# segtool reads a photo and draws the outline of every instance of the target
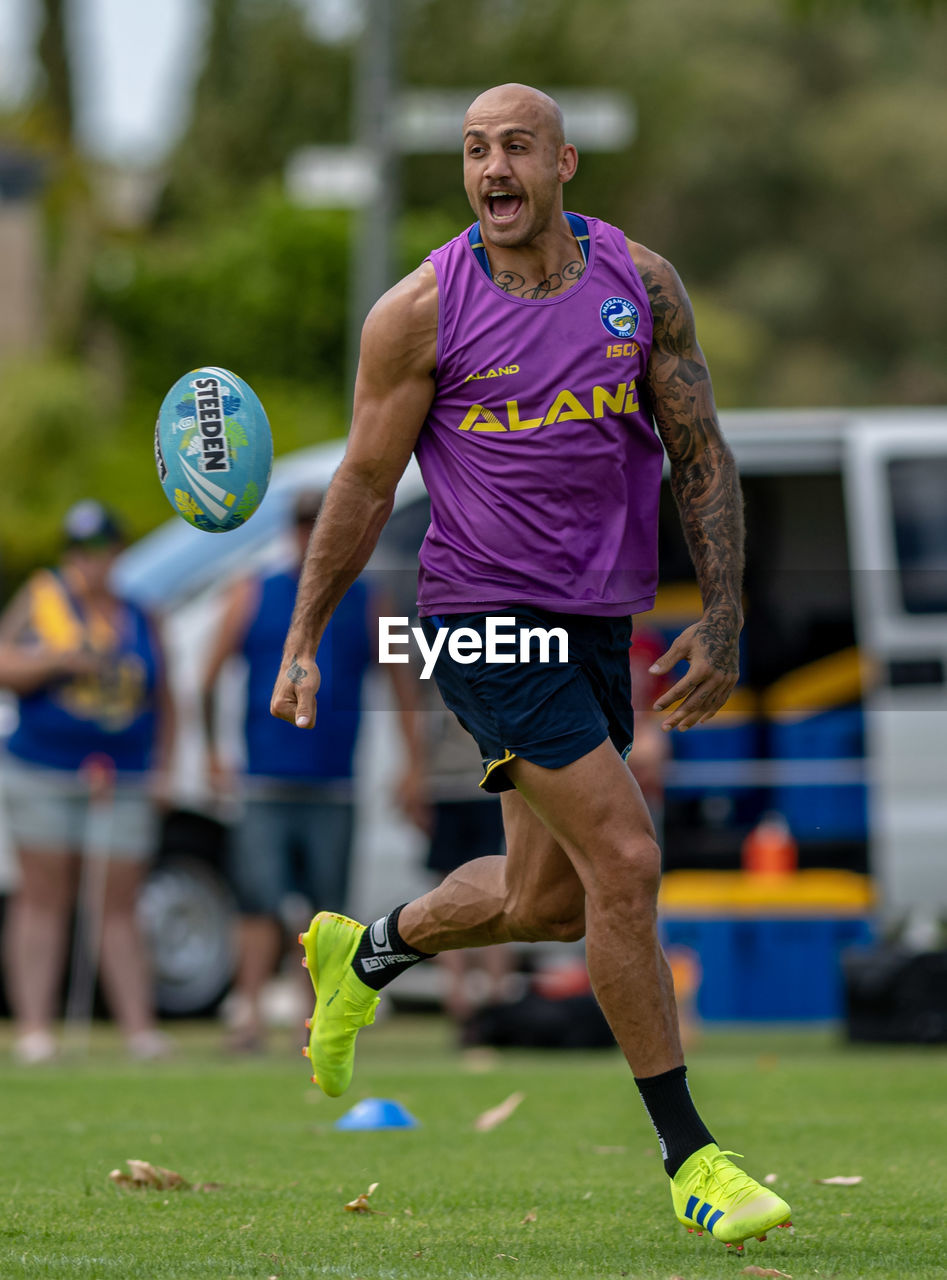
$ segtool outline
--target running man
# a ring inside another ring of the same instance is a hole
[[[420,553],[419,611],[429,643],[443,629],[483,636],[498,615],[523,628],[566,628],[569,661],[457,662],[443,648],[434,672],[444,700],[478,742],[484,762],[483,787],[501,793],[508,856],[473,859],[431,891],[368,926],[323,911],[301,937],[317,999],[308,1051],[317,1083],[332,1097],[349,1087],[357,1031],[373,1021],[378,990],[416,962],[441,951],[519,940],[586,940],[589,976],[659,1136],[676,1216],[688,1228],[708,1231],[731,1247],[789,1221],[789,1205],[745,1174],[721,1152],[694,1107],[687,1087],[671,979],[655,930],[660,854],[642,794],[624,760],[633,737],[628,656],[632,614],[651,609],[657,580],[657,510],[664,452],[702,596],[703,613],[654,665],[663,674],[685,659],[689,669],[657,702],[667,732],[707,721],[721,708],[737,681],[743,549],[742,503],[734,463],[718,427],[711,385],[686,292],[670,264],[601,220],[563,213],[562,187],[577,171],[577,149],[565,141],[558,104],[532,87],[510,84],[487,90],[468,108],[463,127],[465,189],[477,221],[384,295],[365,320],[348,450],[330,488],[310,546],[271,707],[276,716],[311,728],[320,678],[313,656],[331,613],[367,560],[390,511],[398,479],[414,451],[431,498],[432,521]]]

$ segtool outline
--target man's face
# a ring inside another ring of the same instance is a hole
[[[561,186],[575,171],[575,149],[562,143],[559,123],[545,100],[527,90],[489,90],[473,103],[464,120],[464,182],[467,195],[485,239],[499,247],[515,248],[529,244],[550,225],[561,208]]]

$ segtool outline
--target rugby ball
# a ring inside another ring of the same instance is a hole
[[[243,380],[228,370],[207,365],[185,374],[172,387],[161,403],[155,429],[154,450],[159,479],[173,510],[196,528],[210,532],[227,532],[246,522],[258,507],[266,491],[271,474],[273,449],[270,427],[260,400]]]

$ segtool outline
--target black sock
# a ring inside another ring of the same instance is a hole
[[[686,1066],[681,1066],[655,1076],[634,1079],[658,1137],[666,1171],[671,1178],[689,1156],[702,1147],[715,1141],[695,1109],[686,1081]]]
[[[401,904],[388,915],[377,920],[366,928],[352,962],[352,966],[360,980],[374,990],[380,990],[406,969],[436,953],[422,953],[404,942],[398,929],[398,919],[405,904]]]

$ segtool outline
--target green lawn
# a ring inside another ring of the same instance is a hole
[[[9,1027],[0,1030],[0,1277],[188,1278],[340,1276],[366,1280],[471,1277],[565,1280],[580,1277],[704,1280],[738,1276],[749,1263],[802,1277],[933,1279],[947,1274],[944,1221],[947,1180],[947,1054],[938,1050],[846,1049],[825,1031],[712,1034],[691,1055],[691,1090],[721,1145],[741,1151],[755,1175],[777,1174],[776,1188],[792,1204],[795,1230],[773,1232],[766,1244],[748,1241],[745,1259],[734,1257],[715,1241],[688,1235],[674,1220],[653,1133],[618,1053],[588,1055],[514,1054],[471,1064],[452,1051],[442,1021],[401,1017],[362,1034],[355,1083],[346,1099],[327,1100],[308,1081],[308,1064],[288,1050],[250,1061],[226,1061],[218,1051],[217,1030],[204,1025],[174,1028],[181,1049],[174,1063],[134,1068],[116,1056],[114,1032],[98,1030],[89,1060],[30,1071],[8,1065]],[[363,1095],[399,1099],[423,1124],[419,1130],[351,1133],[333,1130],[334,1120]],[[214,1191],[119,1192],[106,1176],[129,1157],[151,1160],[193,1181],[223,1184]],[[517,1090],[527,1097],[508,1122],[486,1134],[473,1131],[475,1117]],[[356,1215],[342,1207],[374,1182],[373,1215]],[[817,1185],[815,1178],[862,1174],[855,1187]]]

